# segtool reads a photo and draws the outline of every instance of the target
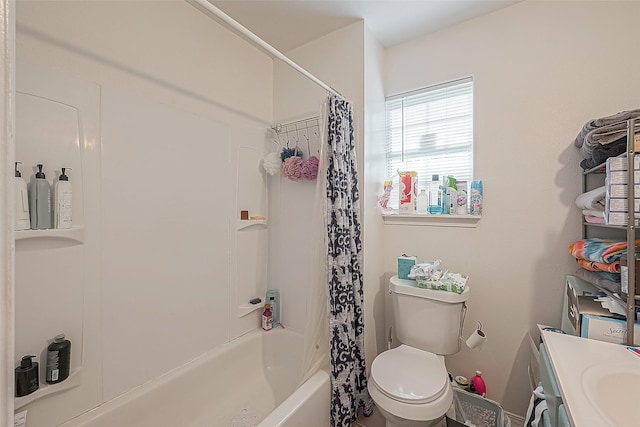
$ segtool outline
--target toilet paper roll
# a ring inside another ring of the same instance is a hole
[[[468,347],[472,349],[476,348],[480,346],[485,343],[487,338],[486,335],[483,331],[478,329],[467,339],[466,343],[467,347]]]

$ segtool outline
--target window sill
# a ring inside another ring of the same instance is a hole
[[[421,226],[451,227],[466,228],[476,228],[481,216],[479,215],[444,215],[422,214],[400,214],[396,212],[386,212],[382,214],[385,225],[398,225]]]

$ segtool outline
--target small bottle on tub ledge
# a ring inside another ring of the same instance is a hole
[[[262,329],[266,331],[268,331],[272,329],[272,325],[273,319],[270,304],[266,303],[268,304],[265,304],[265,308],[262,315]]]

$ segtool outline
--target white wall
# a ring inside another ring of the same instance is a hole
[[[305,181],[294,182],[282,176],[269,178],[271,214],[272,222],[270,228],[270,249],[269,284],[280,289],[283,308],[283,324],[303,332],[306,321],[306,300],[312,261],[310,224],[314,209],[315,182]],[[363,111],[364,89],[364,22],[360,21],[286,53],[288,57],[329,85],[337,90],[353,103],[357,150],[359,154],[358,164],[361,176],[363,168],[364,115]],[[274,67],[274,121],[283,123],[319,115],[327,96],[326,92],[281,62],[276,61]]]
[[[365,72],[364,76],[365,96],[364,108],[365,120],[365,129],[363,153],[364,161],[364,168],[361,174],[363,182],[363,210],[362,215],[364,226],[363,240],[364,246],[365,316],[366,333],[365,338],[365,353],[369,368],[376,355],[387,349],[387,333],[385,329],[385,310],[384,301],[386,293],[384,240],[382,219],[379,213],[378,196],[382,191],[384,181],[386,177],[386,160],[384,152],[385,132],[385,115],[383,74],[384,62],[384,49],[365,25]]]
[[[200,354],[259,326],[259,311],[238,319],[235,298],[263,291],[257,277],[254,289],[235,289],[237,251],[262,241],[262,237],[247,237],[252,231],[236,236],[235,227],[239,207],[248,197],[233,194],[244,181],[236,176],[239,146],[263,150],[265,129],[272,118],[273,60],[184,2],[45,2],[19,2],[17,9],[17,56],[21,63],[74,80],[94,83],[99,88],[100,134],[93,143],[100,157],[101,181],[91,188],[102,196],[87,212],[98,212],[91,220],[98,234],[91,234],[91,242],[99,247],[98,260],[89,290],[84,322],[91,339],[84,339],[83,384],[72,392],[84,396],[73,405],[66,404],[66,391],[29,404],[29,424],[42,427],[55,425],[181,365]],[[63,314],[66,307],[56,307]]]
[[[442,31],[386,50],[385,93],[389,95],[465,76],[474,77],[474,176],[484,181],[485,197],[484,213],[476,229],[400,226],[384,226],[385,270],[395,271],[397,256],[404,252],[417,254],[422,259],[441,258],[449,269],[469,275],[472,292],[464,335],[471,333],[477,319],[481,320],[489,337],[487,344],[481,351],[464,350],[446,360],[451,374],[471,377],[475,369],[481,369],[488,385],[488,396],[502,403],[508,411],[524,415],[530,396],[527,375],[528,352],[525,336],[538,323],[559,326],[565,275],[576,271],[576,263],[568,253],[568,245],[581,237],[581,216],[573,201],[581,190],[580,155],[572,141],[587,120],[638,107],[640,57],[632,54],[637,48],[640,30],[635,19],[640,13],[640,4],[633,2],[544,2],[528,1]]]

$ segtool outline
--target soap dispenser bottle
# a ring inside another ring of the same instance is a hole
[[[71,228],[72,224],[72,187],[66,174],[65,171],[72,169],[63,167],[62,172],[54,188],[54,228],[65,229]]]
[[[31,360],[34,356],[24,356],[20,362],[20,366],[15,369],[15,396],[18,397],[25,396],[34,392],[39,388],[39,382],[38,363]]]
[[[35,179],[31,186],[29,194],[30,198],[31,220],[31,229],[47,229],[51,228],[51,222],[52,218],[51,211],[51,189],[43,171],[43,164],[37,164],[38,170],[35,176]]]
[[[21,175],[21,173],[18,169],[18,165],[22,162],[15,162],[15,175],[14,179],[15,193],[15,230],[26,230],[31,228],[30,222],[29,205],[29,201],[27,185]]]

